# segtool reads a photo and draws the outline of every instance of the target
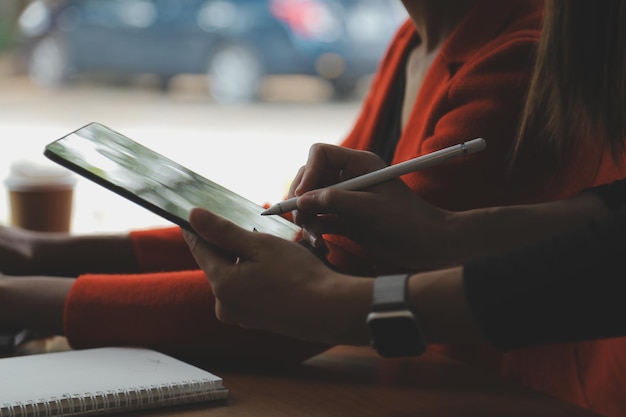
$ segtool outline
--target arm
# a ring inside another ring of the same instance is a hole
[[[0,273],[15,275],[77,276],[86,273],[129,273],[194,269],[198,268],[184,241],[179,227],[152,228],[144,230],[134,230],[127,234],[75,235],[34,232],[16,228],[0,227]]]
[[[384,167],[382,160],[369,152],[351,150],[336,146],[319,144],[312,147],[307,163],[300,171],[292,185],[289,195],[299,195],[298,209],[294,214],[295,221],[306,229],[305,235],[315,245],[321,245],[321,234],[340,234],[346,236],[404,270],[424,270],[459,265],[467,259],[509,249],[559,233],[590,220],[603,218],[609,215],[609,208],[593,193],[583,193],[569,199],[540,204],[498,207],[456,212],[439,209],[418,197],[399,179],[361,191],[343,191],[330,188],[319,188]]]
[[[626,305],[623,300],[626,284],[624,277],[623,253],[626,249],[626,211],[621,211],[599,221],[591,221],[563,234],[541,242],[499,255],[468,261],[464,268],[465,290],[474,316],[481,325],[483,334],[498,349],[507,350],[534,344],[559,343],[622,336],[626,335],[626,325],[622,319],[626,313]]]
[[[450,252],[451,264],[460,264],[469,259],[505,251],[557,235],[589,222],[601,220],[610,216],[610,211],[599,197],[590,192],[584,192],[572,198],[539,204],[488,208],[454,213],[450,216],[444,232],[446,239],[443,244]]]
[[[416,274],[409,279],[409,301],[423,329],[427,343],[479,343],[487,340],[502,351],[532,344],[572,341],[626,335],[626,326],[621,319],[626,312],[623,296],[626,287],[621,260],[626,244],[622,237],[626,231],[626,212],[619,217],[610,217],[550,240],[501,256],[470,261],[465,266]],[[246,231],[223,219],[202,210],[193,210],[191,224],[203,239],[190,233],[185,234],[192,250],[214,287],[217,317],[226,322],[275,332],[303,339],[333,343],[366,344],[369,339],[365,322],[372,298],[373,278],[348,276],[328,269],[316,258],[300,246],[268,235]],[[238,263],[224,253],[237,254]]]
[[[42,335],[65,335],[71,347],[77,349],[103,346],[128,345],[149,347],[198,363],[227,360],[300,362],[327,349],[327,344],[307,343],[293,338],[265,332],[258,332],[220,323],[215,316],[212,290],[202,271],[183,271],[154,274],[117,275],[84,275],[77,279],[45,277],[0,277],[0,327],[31,329]]]
[[[368,345],[370,338],[365,319],[371,307],[374,278],[358,277],[335,272],[327,267],[309,251],[300,245],[269,235],[247,231],[222,218],[204,210],[198,209],[191,212],[190,222],[199,235],[184,232],[191,249],[210,282],[216,297],[215,310],[218,320],[247,328],[258,329],[310,341],[334,344]],[[463,289],[461,267],[415,275],[409,282],[410,300],[424,328],[424,334],[428,342],[447,341],[480,341],[481,337],[474,324]],[[238,261],[234,261],[233,254],[238,256]]]
[[[506,351],[532,345],[572,342],[622,336],[626,335],[626,323],[621,319],[626,313],[626,305],[623,301],[626,285],[622,255],[626,249],[626,210],[599,221],[593,221],[552,238],[498,255],[470,260],[463,267],[414,275],[409,282],[409,289],[415,312],[423,326],[426,339],[430,342],[453,343],[471,343],[486,340],[499,350]]]
[[[211,287],[193,259],[178,227],[131,232],[130,236],[142,271],[177,271],[128,274],[128,268],[122,268],[122,274],[107,274],[80,273],[78,279],[43,276],[0,276],[0,327],[12,327],[28,328],[44,335],[65,335],[73,349],[112,345],[133,345],[150,347],[194,361],[219,360],[274,360],[300,362],[326,349],[327,345],[307,343],[273,334],[243,330],[237,326],[229,326],[218,322],[214,313],[214,300]],[[65,262],[71,263],[79,252],[64,252],[61,248],[68,248],[68,236],[38,235],[15,229],[7,229],[2,232],[16,232],[17,236],[42,237],[51,238],[47,243],[66,258]],[[60,238],[57,246],[51,244],[56,237]],[[16,240],[5,239],[7,246]]]
[[[0,272],[9,275],[39,275],[68,276],[75,277],[84,272],[131,272],[136,271],[138,267],[130,237],[126,234],[114,235],[71,235],[59,233],[48,233],[34,232],[16,228],[0,227]]]

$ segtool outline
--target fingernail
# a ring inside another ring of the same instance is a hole
[[[185,241],[189,244],[195,243],[197,236],[193,233],[187,230],[185,230],[183,229],[182,231]]]
[[[309,233],[309,242],[311,246],[315,248],[319,248],[320,247],[322,242],[320,238],[317,236]]]

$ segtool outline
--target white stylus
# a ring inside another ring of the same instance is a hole
[[[477,138],[466,142],[451,146],[398,164],[392,165],[342,182],[329,187],[344,190],[361,190],[393,179],[408,173],[442,163],[452,158],[477,152],[486,148],[486,141],[482,138]],[[276,204],[271,207],[262,213],[262,215],[273,215],[285,213],[297,209],[297,197],[293,197]]]

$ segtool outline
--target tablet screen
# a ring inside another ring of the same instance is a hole
[[[293,241],[301,228],[278,216],[261,216],[264,208],[184,167],[156,152],[101,124],[91,123],[46,146],[44,153],[50,159],[173,222],[186,229],[191,230],[188,220],[191,209],[201,207],[230,220],[244,229],[268,233]]]

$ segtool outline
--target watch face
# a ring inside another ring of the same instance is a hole
[[[424,353],[425,347],[420,330],[413,315],[409,311],[402,312],[371,314],[368,319],[368,323],[374,344],[376,349],[381,356],[387,357],[410,356],[416,356]]]

